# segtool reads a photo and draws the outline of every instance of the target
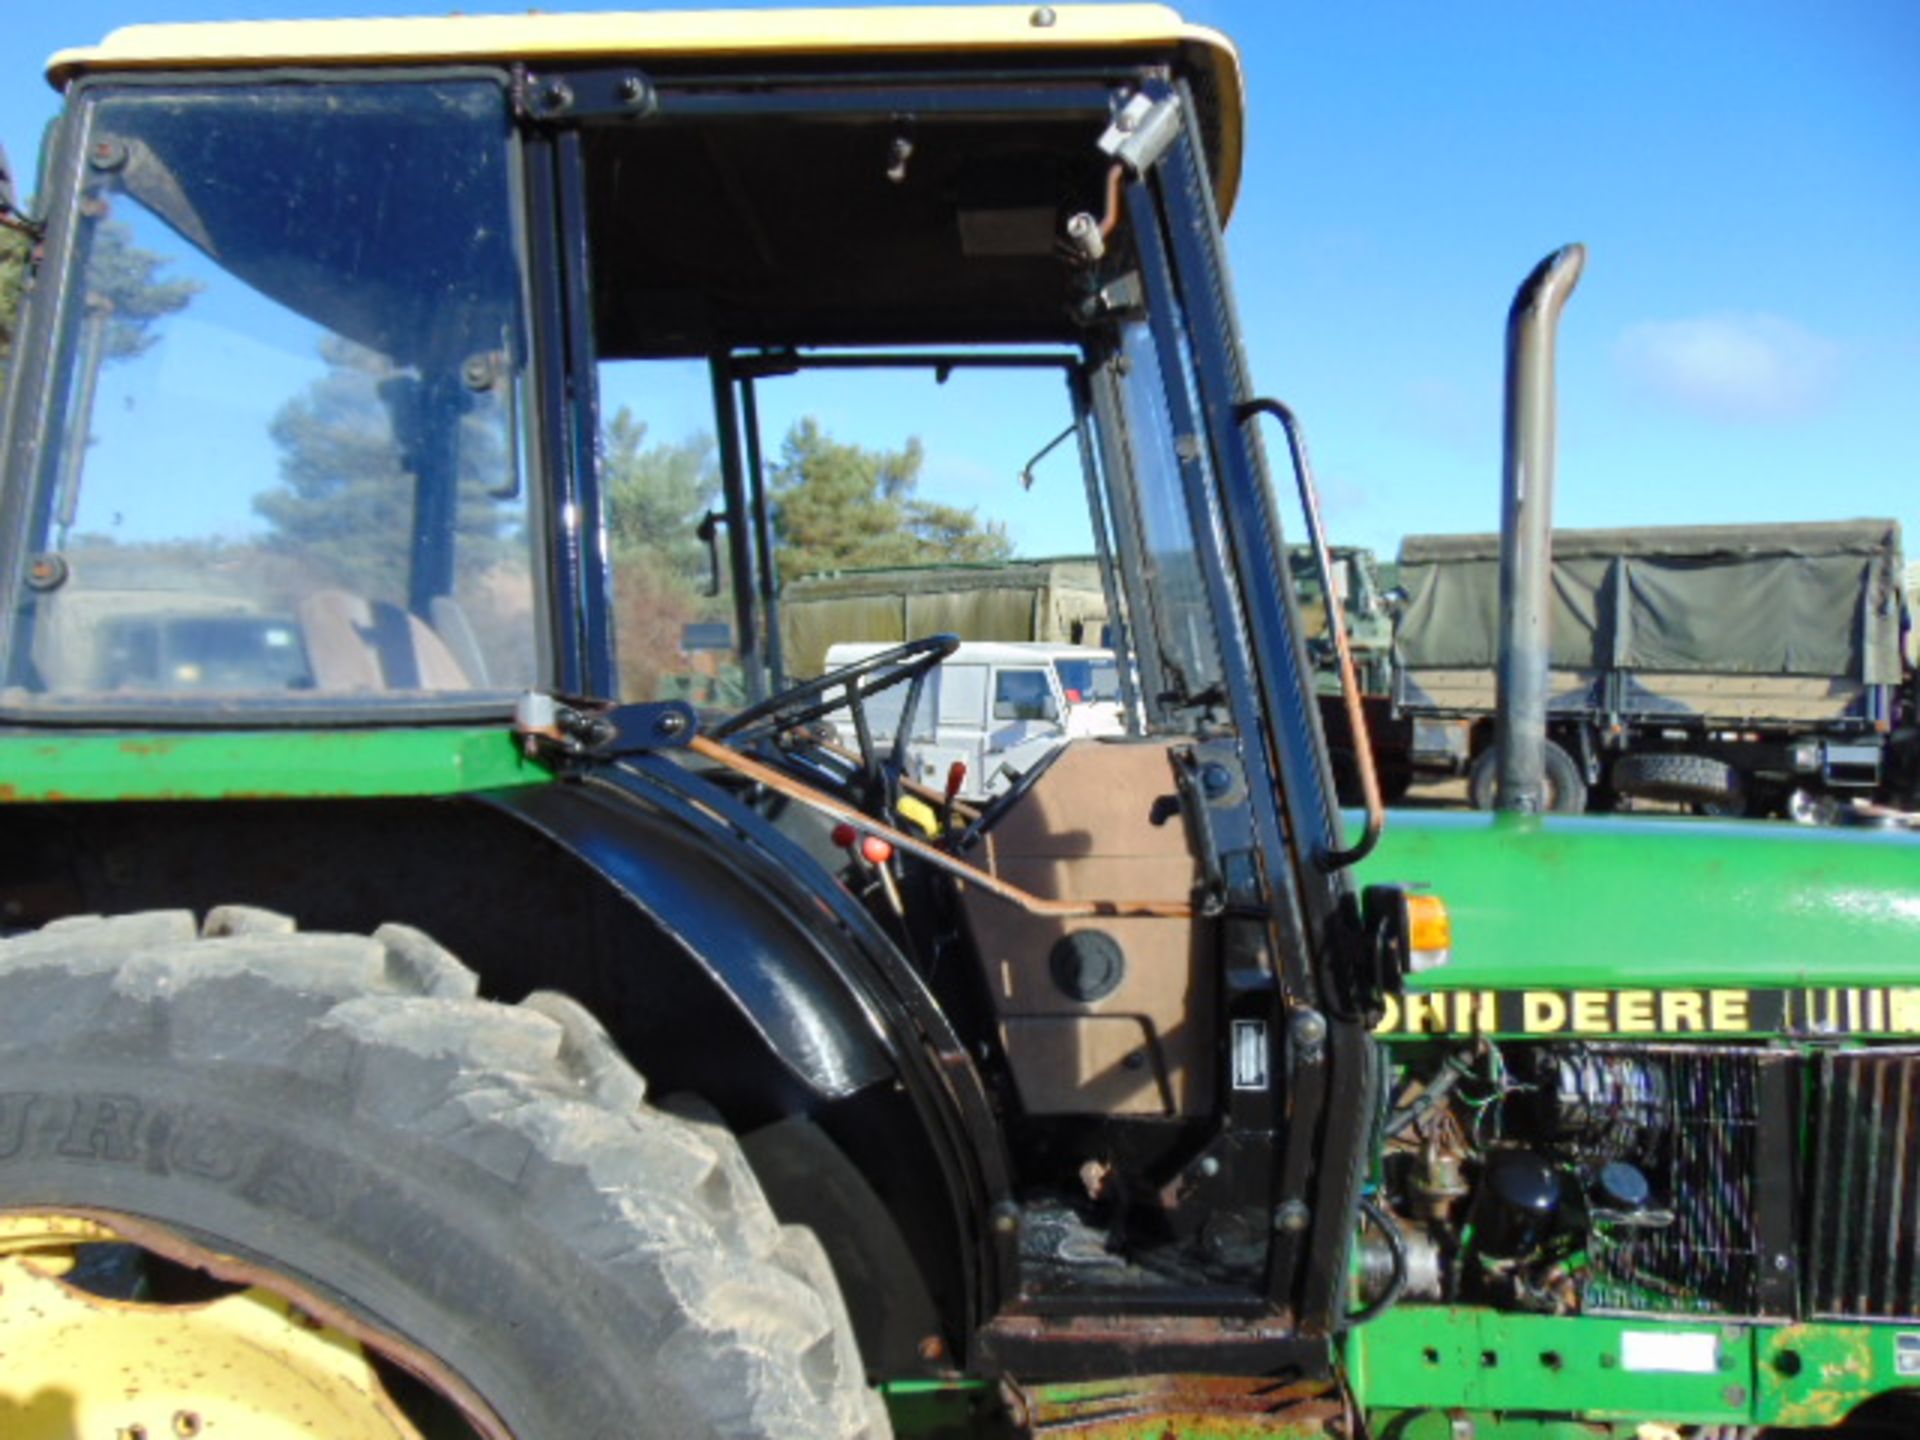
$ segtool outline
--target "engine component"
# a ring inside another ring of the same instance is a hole
[[[1543,1158],[1527,1150],[1502,1150],[1488,1159],[1476,1214],[1477,1242],[1482,1255],[1503,1259],[1525,1257],[1538,1249],[1560,1207],[1561,1185],[1559,1173]]]
[[[1602,1160],[1644,1155],[1668,1129],[1671,1104],[1667,1070],[1644,1053],[1569,1047],[1546,1047],[1532,1053],[1534,1094],[1531,1117],[1540,1137],[1582,1158]]]
[[[1405,1282],[1401,1293],[1403,1298],[1438,1300],[1444,1297],[1443,1260],[1439,1243],[1430,1231],[1403,1223],[1399,1227],[1405,1254]],[[1382,1233],[1370,1228],[1363,1231],[1358,1246],[1358,1272],[1355,1278],[1355,1287],[1360,1301],[1371,1303],[1386,1293],[1392,1282],[1396,1263],[1390,1243]]]
[[[1441,1148],[1437,1141],[1430,1139],[1423,1149],[1421,1163],[1410,1179],[1413,1207],[1424,1219],[1443,1224],[1452,1220],[1460,1202],[1470,1191],[1463,1173],[1461,1156],[1453,1151]]]

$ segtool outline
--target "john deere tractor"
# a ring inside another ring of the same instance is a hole
[[[1772,904],[1790,911],[1803,970],[1873,963],[1920,979],[1915,851],[1894,841],[1694,833],[1696,864],[1654,877],[1607,841],[1522,818],[1414,837],[1368,862],[1384,817],[1338,811],[1262,438],[1300,481],[1308,542],[1326,555],[1297,422],[1247,375],[1221,240],[1243,167],[1240,69],[1229,42],[1156,7],[1035,7],[137,26],[49,62],[65,100],[29,214],[31,286],[10,359],[0,483],[0,1433],[11,1436],[766,1437],[1051,1433],[1097,1436],[1626,1433],[1639,1423],[1826,1423],[1905,1382],[1915,1305],[1854,1288],[1886,1246],[1908,1295],[1920,1177],[1908,1139],[1911,992],[1884,986],[1866,1029],[1765,1024],[1764,1005],[1641,998],[1650,966],[1698,989],[1743,975]],[[908,614],[906,642],[825,674],[794,674],[780,653],[780,558],[861,537],[919,563],[996,552],[1099,555],[1128,734],[1054,745],[980,804],[904,761],[949,706],[1044,730],[1045,706],[942,665],[960,641],[932,609]],[[1696,1118],[1695,1054],[1747,1138],[1702,1160],[1658,1116]],[[1543,989],[1572,954],[1564,1033],[1532,1040],[1527,999],[1482,999],[1518,976]],[[1005,485],[970,460],[1065,430],[1074,443]],[[1763,1227],[1738,1284],[1707,1281],[1733,1251],[1694,1240],[1707,1213],[1720,1239]],[[1630,949],[1566,926],[1616,907],[1640,925]],[[1538,809],[1538,763],[1515,730],[1509,788]],[[1765,1410],[1762,1363],[1805,1403]],[[1465,989],[1430,986],[1451,944]]]

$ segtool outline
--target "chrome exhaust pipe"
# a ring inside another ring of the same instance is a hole
[[[1576,242],[1544,258],[1521,285],[1510,308],[1506,336],[1505,410],[1500,577],[1500,627],[1495,720],[1498,752],[1495,809],[1535,815],[1546,809],[1545,755],[1551,611],[1551,539],[1556,447],[1555,346],[1559,315],[1582,273],[1587,252]]]

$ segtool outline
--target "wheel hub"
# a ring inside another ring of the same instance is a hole
[[[0,1214],[0,1353],[7,1357],[0,1378],[0,1432],[14,1440],[189,1440],[196,1436],[245,1436],[253,1440],[335,1437],[339,1440],[421,1440],[420,1433],[393,1403],[360,1342],[312,1315],[286,1297],[256,1285],[211,1298],[184,1303],[108,1298],[73,1282],[84,1248],[127,1243],[116,1229],[77,1215]]]

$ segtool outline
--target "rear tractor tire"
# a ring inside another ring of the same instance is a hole
[[[730,1133],[647,1106],[644,1087],[587,1011],[561,996],[540,993],[513,1007],[476,1000],[476,977],[418,931],[387,925],[370,937],[296,933],[290,921],[261,911],[224,908],[199,931],[185,911],[69,920],[0,943],[0,1213],[98,1225],[161,1275],[204,1271],[358,1343],[372,1411],[397,1408],[428,1432],[535,1440],[716,1437],[884,1437],[885,1411],[866,1387],[846,1311],[812,1233],[777,1223]],[[313,1434],[294,1406],[258,1422],[191,1405],[148,1419],[113,1367],[96,1363],[99,1379],[74,1412],[120,1433],[173,1434],[186,1420],[217,1433]],[[53,1378],[0,1371],[0,1430],[25,1434]],[[220,1307],[173,1311],[174,1355],[193,1353],[196,1317]],[[370,1422],[354,1434],[394,1433]]]
[[[1563,747],[1548,739],[1544,751],[1544,766],[1546,793],[1543,809],[1548,813],[1571,814],[1583,813],[1587,809],[1588,790],[1580,768]],[[1469,773],[1469,801],[1476,810],[1492,810],[1497,797],[1498,753],[1497,747],[1489,747],[1473,760]]]

